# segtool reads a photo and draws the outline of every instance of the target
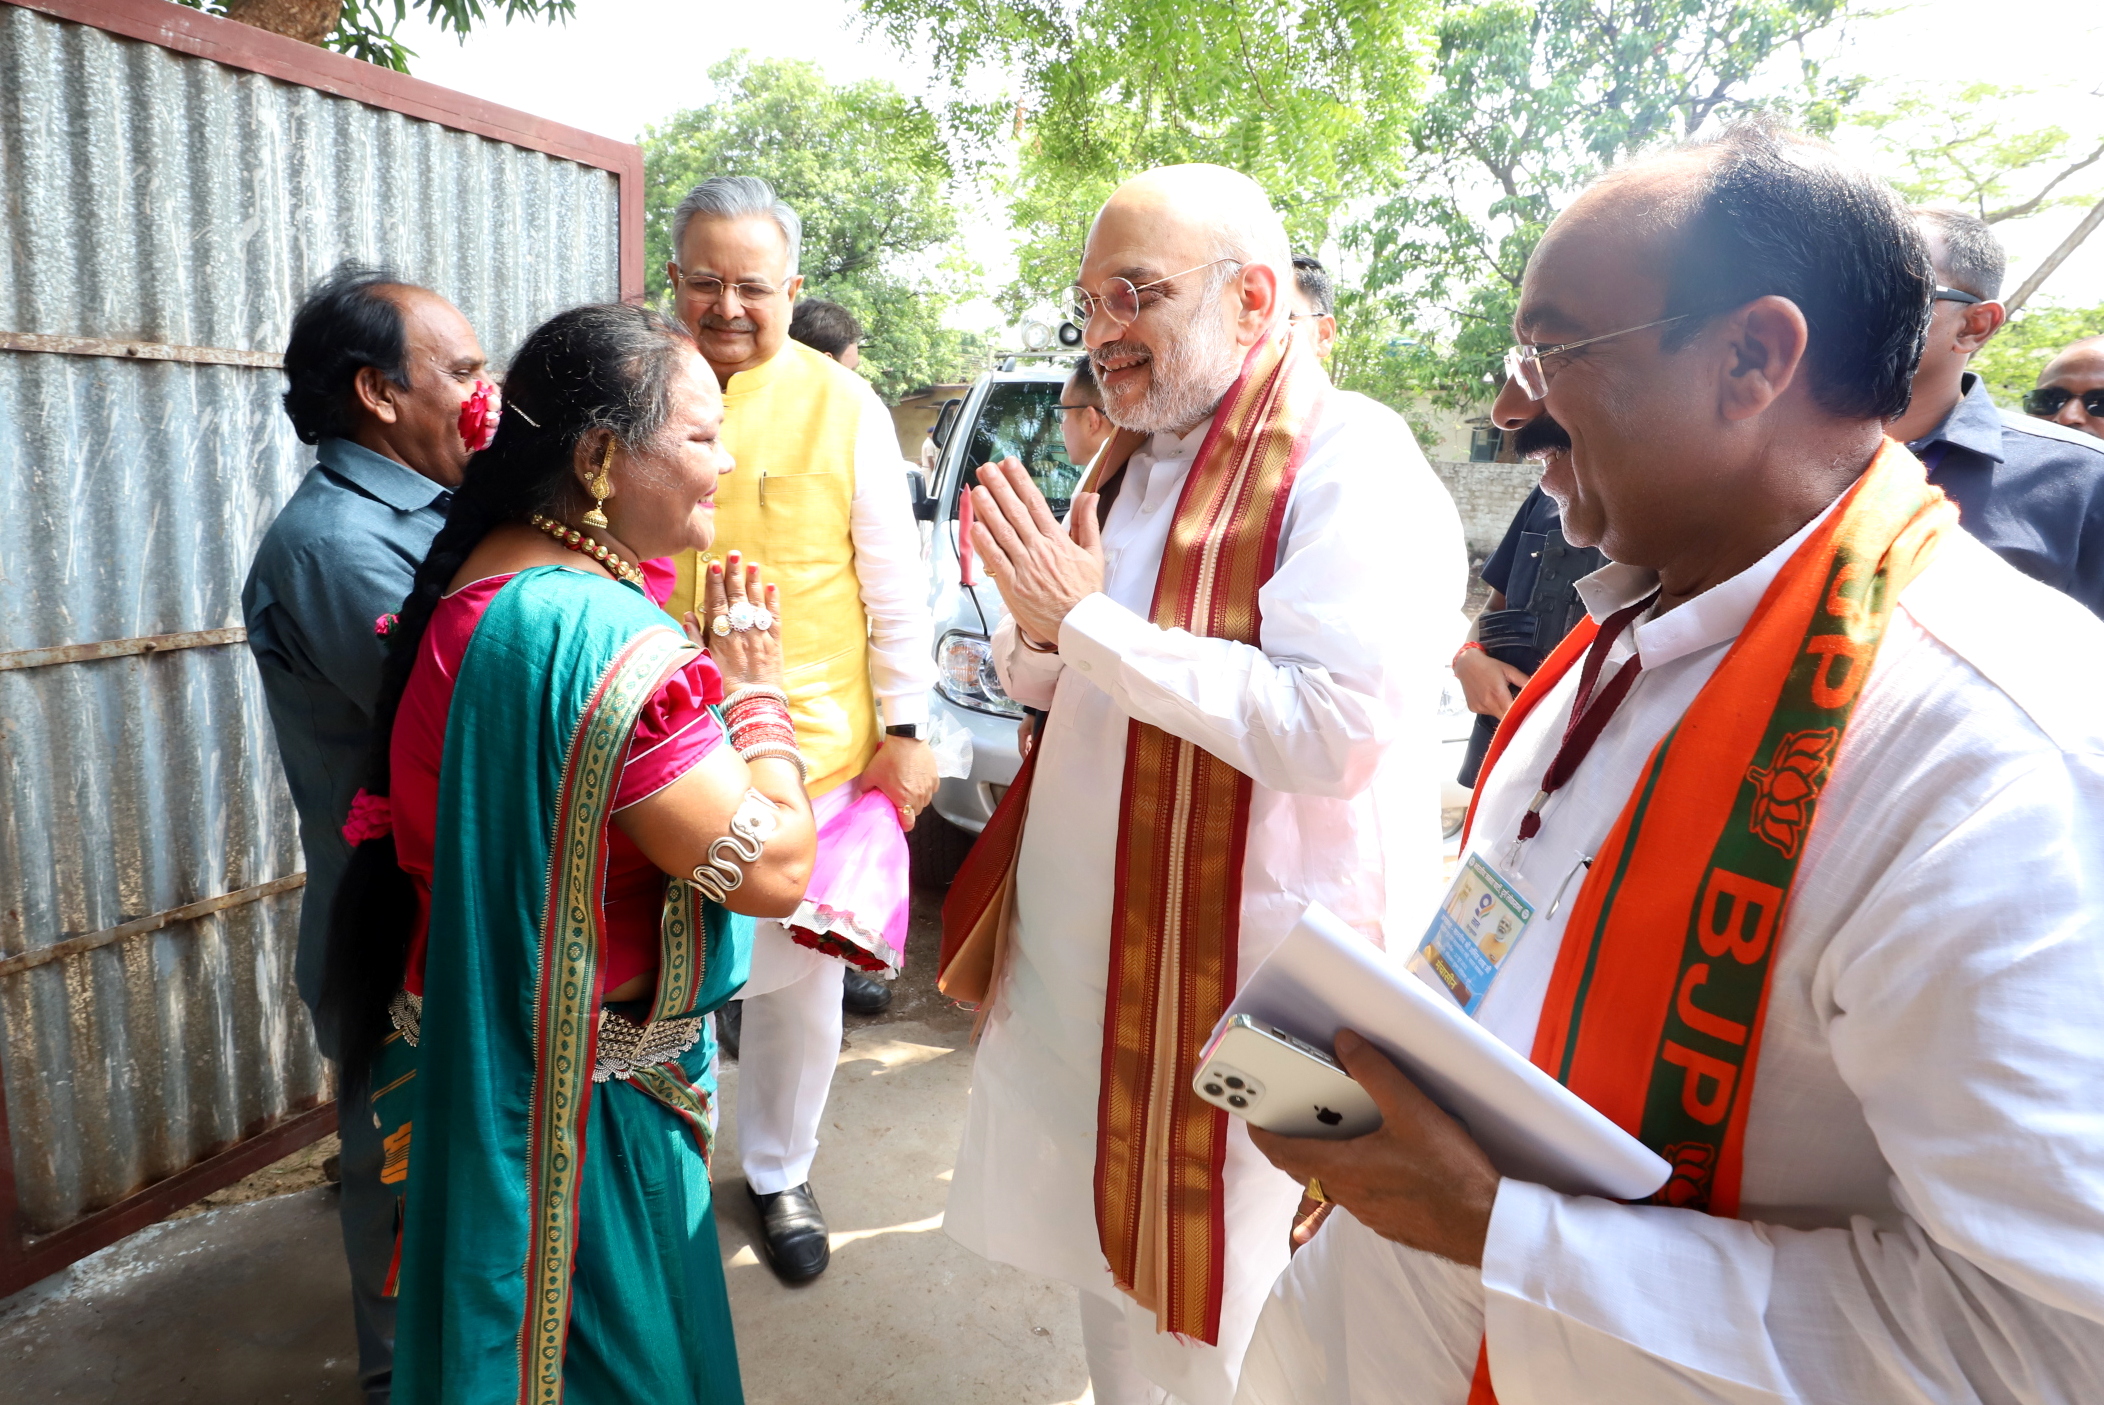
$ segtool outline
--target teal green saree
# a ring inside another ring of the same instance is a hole
[[[609,809],[639,710],[691,648],[640,591],[550,566],[520,573],[489,604],[460,664],[446,723],[419,1045],[390,1040],[372,1079],[383,1128],[409,1123],[393,1398],[402,1405],[550,1405],[648,1401],[655,1405],[738,1405],[743,1400],[708,1184],[713,1042],[706,1021],[683,1054],[593,1082],[600,1030],[601,911]],[[668,881],[651,1023],[696,1018],[728,1001],[746,981],[752,925]]]

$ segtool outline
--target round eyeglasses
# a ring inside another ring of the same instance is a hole
[[[1145,308],[1154,305],[1163,295],[1157,292],[1152,298],[1143,299],[1142,295],[1189,273],[1226,263],[1242,266],[1242,259],[1220,258],[1143,284],[1136,284],[1122,277],[1109,278],[1100,293],[1092,293],[1077,283],[1066,290],[1061,308],[1064,317],[1078,327],[1086,328],[1093,317],[1100,312],[1121,328],[1130,326]]]

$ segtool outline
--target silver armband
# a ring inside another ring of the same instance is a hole
[[[690,884],[707,899],[723,905],[729,893],[742,886],[745,876],[742,865],[756,862],[780,827],[780,813],[775,803],[757,791],[749,788],[729,824],[729,834],[711,843],[704,862],[694,869]]]

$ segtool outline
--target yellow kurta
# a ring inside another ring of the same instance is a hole
[[[814,798],[864,771],[878,746],[877,715],[868,662],[869,625],[861,598],[850,525],[858,431],[867,400],[867,386],[851,371],[809,347],[791,340],[764,365],[732,376],[726,390],[722,441],[737,465],[717,486],[716,538],[708,557],[721,559],[734,550],[765,569],[766,579],[779,586],[783,618],[784,686],[810,777],[808,791]],[[697,605],[700,554],[689,551],[676,558],[679,580],[665,608],[677,618]]]

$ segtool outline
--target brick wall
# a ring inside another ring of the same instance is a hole
[[[1485,560],[1503,538],[1521,504],[1539,479],[1539,465],[1531,463],[1465,462],[1434,460],[1430,465],[1451,493],[1460,515],[1472,564]]]

